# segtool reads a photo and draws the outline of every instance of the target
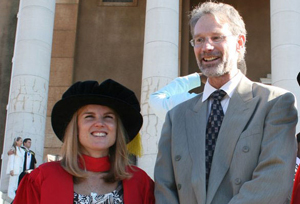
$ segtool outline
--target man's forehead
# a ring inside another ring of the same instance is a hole
[[[227,34],[231,34],[229,25],[228,23],[223,21],[219,18],[211,14],[206,14],[202,16],[197,22],[194,29],[194,36],[200,35],[211,34],[220,34],[218,33],[229,35]]]

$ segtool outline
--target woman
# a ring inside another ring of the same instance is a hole
[[[51,121],[53,129],[59,139],[63,141],[62,152],[62,160],[59,162],[51,162],[42,165],[24,177],[20,185],[15,199],[14,204],[22,203],[23,204],[39,203],[44,204],[61,203],[65,204],[78,203],[95,203],[99,204],[112,203],[139,204],[154,203],[153,182],[146,173],[137,167],[129,165],[126,143],[132,141],[139,131],[143,122],[140,112],[139,102],[133,92],[115,81],[108,79],[99,85],[97,81],[90,81],[78,82],[71,86],[63,95],[61,100],[56,103],[52,111]]]
[[[10,175],[9,179],[8,192],[8,196],[13,199],[15,198],[15,193],[17,189],[18,185],[18,181],[20,173],[23,171],[23,167],[24,157],[25,152],[21,147],[22,143],[22,139],[21,137],[17,137],[16,139],[15,137],[11,150],[9,151],[13,153],[9,155],[7,169],[6,173]]]

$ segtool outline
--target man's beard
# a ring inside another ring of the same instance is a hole
[[[203,66],[202,63],[198,62],[200,61],[198,59],[197,62],[199,68],[204,75],[208,77],[218,77],[223,75],[229,72],[228,65],[228,63],[222,60],[222,62],[216,65],[216,64],[211,65],[207,65]]]

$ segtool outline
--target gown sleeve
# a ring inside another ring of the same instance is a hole
[[[291,204],[295,204],[300,203],[300,168],[298,168],[295,178],[294,182],[293,191],[292,195]]]
[[[30,174],[26,174],[23,178],[17,190],[16,196],[13,202],[15,204],[39,204],[40,202],[41,188],[41,182],[42,176],[39,168],[34,170]]]
[[[133,203],[146,204],[155,204],[154,191],[154,183],[152,179],[147,175],[147,173],[137,167],[133,166],[131,170],[129,167],[128,172],[132,174],[132,178],[123,180],[124,194],[124,204],[129,203],[129,204]]]

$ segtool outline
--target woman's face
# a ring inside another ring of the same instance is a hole
[[[86,105],[78,110],[78,133],[79,141],[82,147],[82,153],[96,158],[101,157],[107,156],[109,152],[109,148],[116,142],[117,120],[115,112],[110,108],[106,106],[98,105]]]
[[[22,144],[22,139],[20,137],[20,139],[16,141],[16,146],[20,147]]]

